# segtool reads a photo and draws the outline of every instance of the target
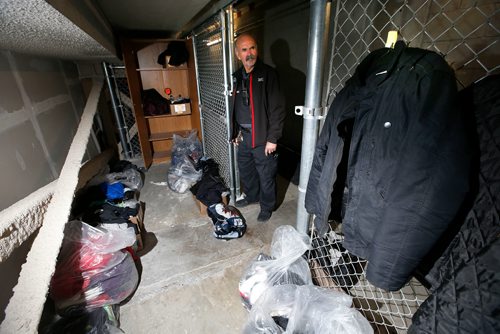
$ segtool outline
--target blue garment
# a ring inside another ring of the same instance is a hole
[[[106,199],[109,200],[114,201],[112,200],[122,199],[124,196],[124,186],[122,183],[118,182],[111,184],[105,182],[101,184],[101,187],[106,196]]]

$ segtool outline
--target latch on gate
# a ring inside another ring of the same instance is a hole
[[[326,107],[322,107],[312,108],[301,106],[295,106],[295,114],[299,116],[302,116],[307,119],[317,119],[319,120],[324,118],[326,114],[327,109]]]

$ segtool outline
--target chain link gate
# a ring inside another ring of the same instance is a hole
[[[330,103],[364,57],[373,50],[384,47],[387,35],[390,30],[397,30],[401,38],[411,46],[431,50],[443,55],[455,72],[459,90],[484,77],[500,72],[498,57],[500,53],[500,33],[499,4],[495,1],[466,1],[450,0],[414,1],[380,1],[334,1],[333,26],[333,35],[330,48],[330,69],[326,84],[327,100],[323,105]],[[342,290],[353,296],[355,307],[369,320],[376,333],[405,333],[411,324],[413,314],[429,295],[428,290],[414,278],[399,291],[389,292],[375,287],[366,280],[364,270],[366,262],[348,253],[341,245],[342,239],[341,224],[331,221],[331,227],[326,239],[320,237],[313,231],[311,236],[313,249],[310,253],[309,260],[314,281],[321,286]]]
[[[115,111],[124,122],[122,125],[126,133],[124,137],[125,143],[121,143],[128,148],[129,159],[135,159],[142,160],[142,154],[138,134],[137,126],[130,94],[125,68],[124,66],[114,65],[105,63],[107,70],[108,79],[111,83],[111,88],[108,84],[108,90],[111,97],[117,102]],[[123,156],[123,152],[119,150],[121,158]]]
[[[227,95],[230,89],[226,81],[229,64],[225,66],[225,55],[223,35],[226,28],[222,14],[212,17],[194,31],[194,44],[197,72],[200,103],[200,109],[204,154],[215,161],[219,166],[220,176],[224,179],[226,186],[233,187],[233,177],[232,159],[233,153],[229,139],[229,131],[227,119]]]

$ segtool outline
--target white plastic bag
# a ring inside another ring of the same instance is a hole
[[[271,246],[271,257],[264,254],[259,254],[255,260],[245,271],[239,285],[239,289],[243,304],[247,309],[251,309],[253,305],[264,291],[275,285],[288,284],[295,284],[299,285],[312,284],[312,280],[310,270],[307,262],[302,256],[310,247],[310,240],[308,236],[295,230],[292,226],[286,225],[277,228],[273,235]]]
[[[299,333],[304,334],[323,334],[327,333],[344,334],[368,334],[373,333],[373,329],[361,313],[352,307],[352,297],[342,292],[311,285],[300,286],[288,284],[273,287],[265,291],[255,304],[251,311],[243,332],[245,334],[256,334],[260,333],[273,334]]]

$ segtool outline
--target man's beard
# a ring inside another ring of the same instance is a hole
[[[248,55],[245,60],[247,61],[256,59],[256,57],[252,55]]]

